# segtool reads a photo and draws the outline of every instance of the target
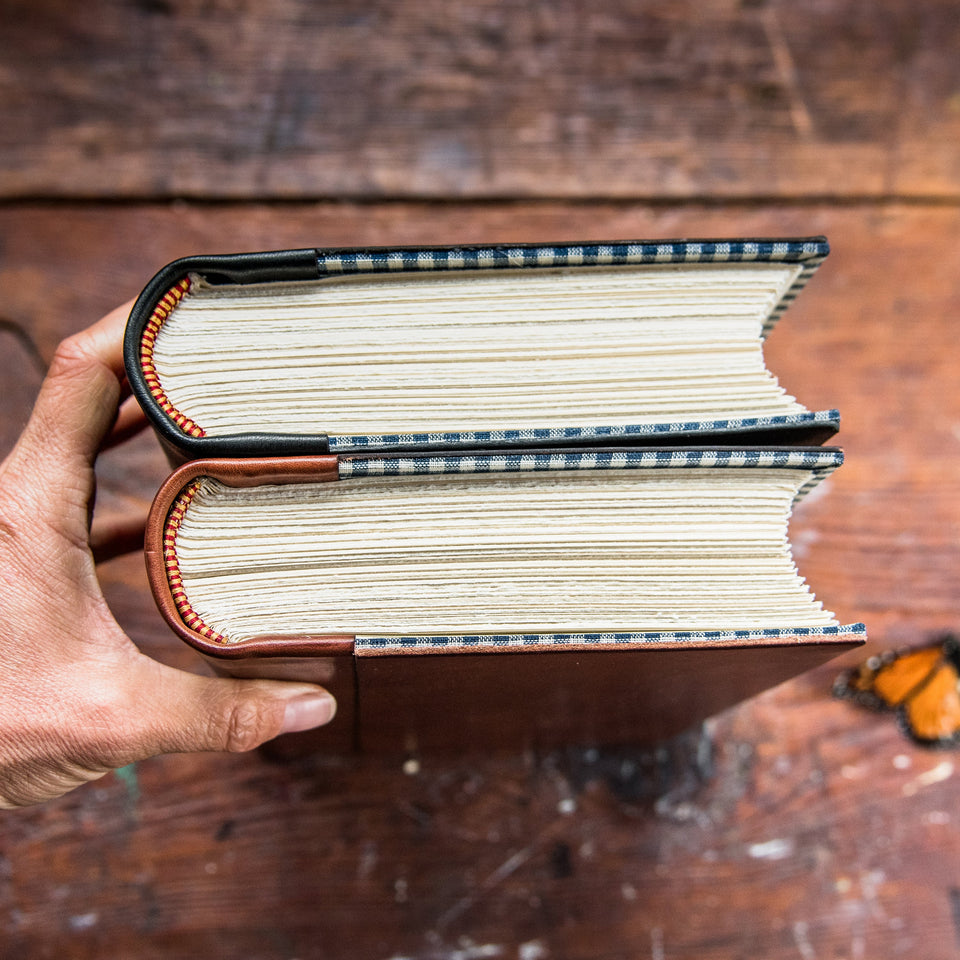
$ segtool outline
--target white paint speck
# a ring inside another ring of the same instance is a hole
[[[540,940],[533,940],[520,944],[518,951],[518,960],[544,960],[549,956],[549,952],[545,944]]]
[[[949,812],[938,810],[929,812],[923,816],[923,822],[927,824],[941,826],[949,824],[951,819]]]
[[[748,855],[752,858],[770,860],[780,860],[791,856],[794,852],[795,846],[793,840],[788,838],[784,839],[778,838],[763,842],[752,844],[748,847]]]
[[[207,862],[204,866],[204,870],[208,875],[212,875],[217,873],[218,867],[215,862]]]
[[[419,760],[415,758],[410,758],[405,761],[402,766],[403,773],[409,776],[414,776],[418,774],[421,768]]]
[[[502,956],[504,951],[502,945],[492,944],[481,945],[472,943],[465,938],[460,941],[460,947],[444,955],[445,960],[481,960],[485,958]]]
[[[862,960],[866,956],[865,949],[865,937],[861,934],[855,934],[852,939],[851,944],[851,960]]]
[[[96,912],[87,913],[70,917],[68,923],[71,930],[77,931],[89,929],[93,927],[97,924],[99,918]]]
[[[623,883],[621,886],[621,895],[624,900],[630,902],[637,900],[637,892],[635,887],[629,883]]]
[[[378,857],[378,849],[376,844],[372,842],[368,842],[363,846],[363,851],[358,864],[357,875],[359,879],[363,880],[369,877],[373,871],[377,863]]]
[[[909,769],[912,765],[912,761],[911,757],[905,754],[898,754],[893,758],[892,763],[895,768],[899,770],[904,770]]]
[[[946,780],[954,773],[954,764],[950,761],[943,761],[935,767],[926,771],[917,778],[920,783],[925,786]]]
[[[859,878],[862,900],[870,915],[876,920],[882,921],[886,919],[886,913],[879,897],[879,889],[886,879],[884,870],[877,869],[861,873]]]
[[[651,930],[651,960],[664,960],[665,956],[664,945],[664,941],[662,928],[654,926]]]
[[[793,938],[802,959],[803,960],[816,960],[816,954],[808,938],[809,927],[807,923],[803,921],[798,921],[793,924]]]
[[[949,779],[954,774],[954,765],[951,761],[947,760],[922,773],[909,783],[905,784],[901,791],[904,796],[911,796],[917,793],[920,789]]]
[[[400,903],[406,902],[408,895],[408,887],[407,880],[401,877],[395,880],[394,886],[395,902]]]
[[[573,814],[577,808],[576,802],[571,796],[560,800],[557,806],[558,812],[565,815]]]

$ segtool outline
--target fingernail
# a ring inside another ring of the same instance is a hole
[[[336,711],[336,702],[333,697],[325,693],[303,695],[290,700],[286,703],[281,733],[295,732],[314,728],[325,724],[332,720]]]

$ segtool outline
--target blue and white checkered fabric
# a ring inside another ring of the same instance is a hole
[[[829,252],[829,245],[824,238],[752,240],[647,241],[562,245],[535,245],[473,246],[442,248],[373,248],[361,250],[317,250],[318,269],[321,276],[374,273],[531,268],[584,267],[634,265],[666,265],[684,263],[725,263],[748,262],[794,263],[802,265],[801,273],[764,322],[763,335],[767,335],[779,317],[796,297]]]
[[[478,247],[375,249],[318,251],[318,266],[321,274],[535,267],[600,266],[638,264],[669,264],[699,262],[819,262],[829,253],[826,240],[817,238],[800,240],[755,240],[636,242],[566,245],[523,245]]]
[[[639,424],[635,425],[505,429],[501,430],[367,435],[329,435],[329,448],[332,453],[360,452],[367,449],[384,450],[448,447],[457,448],[504,446],[526,446],[544,444],[588,442],[603,439],[624,439],[656,437],[667,443],[673,437],[719,433],[742,433],[751,431],[819,425],[839,427],[839,413],[836,409],[781,416],[738,418],[721,420]]]
[[[799,490],[796,500],[801,499],[826,476],[843,463],[842,451],[831,448],[805,448],[801,449],[693,449],[575,452],[552,451],[509,454],[474,455],[392,456],[369,458],[340,457],[338,465],[340,479],[407,475],[501,473],[554,471],[689,468],[785,468],[811,471],[811,478]]]
[[[684,643],[767,640],[774,641],[784,638],[851,637],[851,639],[864,636],[867,630],[862,622],[848,625],[834,625],[794,628],[770,628],[758,630],[623,632],[523,634],[478,634],[423,636],[356,636],[355,650],[358,654],[416,649],[433,650],[482,650],[593,645],[598,646],[617,645],[630,646],[658,643]]]

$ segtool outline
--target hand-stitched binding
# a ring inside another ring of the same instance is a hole
[[[163,296],[154,309],[144,329],[141,340],[140,363],[148,389],[160,408],[184,433],[197,438],[205,436],[205,431],[194,421],[182,413],[172,404],[161,385],[153,360],[155,342],[162,325],[190,289],[190,280],[188,276],[180,281]]]
[[[176,538],[186,510],[202,482],[202,478],[198,478],[181,492],[170,509],[164,528],[163,541],[163,553],[167,579],[174,602],[184,624],[190,629],[213,642],[224,644],[228,642],[226,637],[207,625],[194,610],[184,589],[176,550]]]

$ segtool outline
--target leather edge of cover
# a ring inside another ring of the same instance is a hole
[[[244,459],[208,459],[192,461],[175,470],[161,486],[150,509],[145,534],[144,553],[148,580],[159,611],[174,632],[205,657],[217,660],[238,660],[276,658],[297,658],[353,654],[354,636],[337,634],[291,637],[263,636],[235,644],[213,642],[184,624],[172,594],[164,556],[164,530],[171,507],[184,488],[201,476],[213,477],[231,486],[244,487],[268,483],[282,483],[304,481],[333,481],[338,479],[337,456],[328,455],[311,457]]]
[[[140,345],[142,336],[155,308],[169,290],[192,273],[198,273],[210,282],[218,284],[239,284],[252,282],[319,279],[317,249],[306,249],[185,257],[167,264],[149,281],[136,300],[129,315],[124,334],[123,351],[125,372],[132,392],[162,441],[187,457],[198,457],[214,453],[229,456],[240,451],[230,438],[195,437],[184,433],[157,405],[146,382],[140,363]],[[326,454],[326,437],[322,436],[310,440],[312,446],[294,444],[291,454]]]

